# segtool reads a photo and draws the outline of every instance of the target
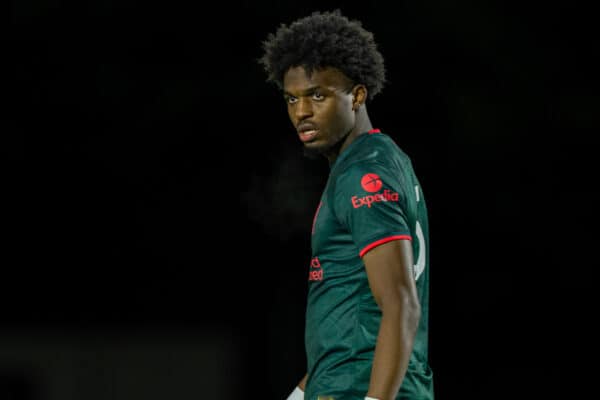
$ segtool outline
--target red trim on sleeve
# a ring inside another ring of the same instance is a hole
[[[378,240],[366,246],[359,252],[359,256],[361,257],[369,251],[378,246],[391,241],[396,240],[412,240],[412,237],[409,235],[395,235],[389,237]]]
[[[380,129],[372,129],[368,131],[368,134],[381,133]]]

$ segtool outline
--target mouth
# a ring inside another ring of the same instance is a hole
[[[317,126],[313,123],[309,121],[303,121],[296,126],[300,140],[304,143],[310,142],[315,139],[319,130]]]
[[[299,133],[299,137],[301,141],[306,143],[311,141],[316,137],[318,130],[314,129],[310,129],[308,130],[300,131]]]

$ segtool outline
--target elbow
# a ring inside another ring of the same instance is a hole
[[[404,319],[408,324],[408,326],[414,327],[415,331],[421,317],[421,306],[418,298],[415,296],[406,295],[402,302],[403,304],[403,309]]]
[[[421,317],[421,306],[418,297],[414,294],[405,292],[394,298],[393,300],[383,301],[381,307],[382,315],[391,317],[395,316],[404,322],[404,325],[408,327],[412,327],[416,330]]]
[[[410,310],[410,322],[415,325],[415,330],[418,325],[421,318],[421,306],[419,301],[417,297],[415,299],[411,301]]]

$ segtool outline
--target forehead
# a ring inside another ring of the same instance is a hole
[[[285,91],[289,93],[300,92],[309,88],[317,87],[328,88],[332,90],[341,89],[345,89],[352,84],[351,80],[342,72],[338,69],[329,67],[322,69],[314,70],[310,76],[304,67],[299,66],[290,68],[284,75],[283,84]]]

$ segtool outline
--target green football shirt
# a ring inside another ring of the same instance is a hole
[[[363,400],[368,390],[372,363],[381,314],[370,290],[362,255],[377,246],[392,240],[411,240],[415,264],[413,270],[421,306],[421,318],[408,369],[397,399],[426,400],[433,399],[433,376],[428,364],[428,230],[427,210],[422,190],[409,158],[389,136],[376,129],[356,138],[341,154],[331,167],[329,177],[314,217],[311,237],[312,253],[308,276],[309,288],[307,301],[305,341],[309,378],[306,385],[305,400]]]

